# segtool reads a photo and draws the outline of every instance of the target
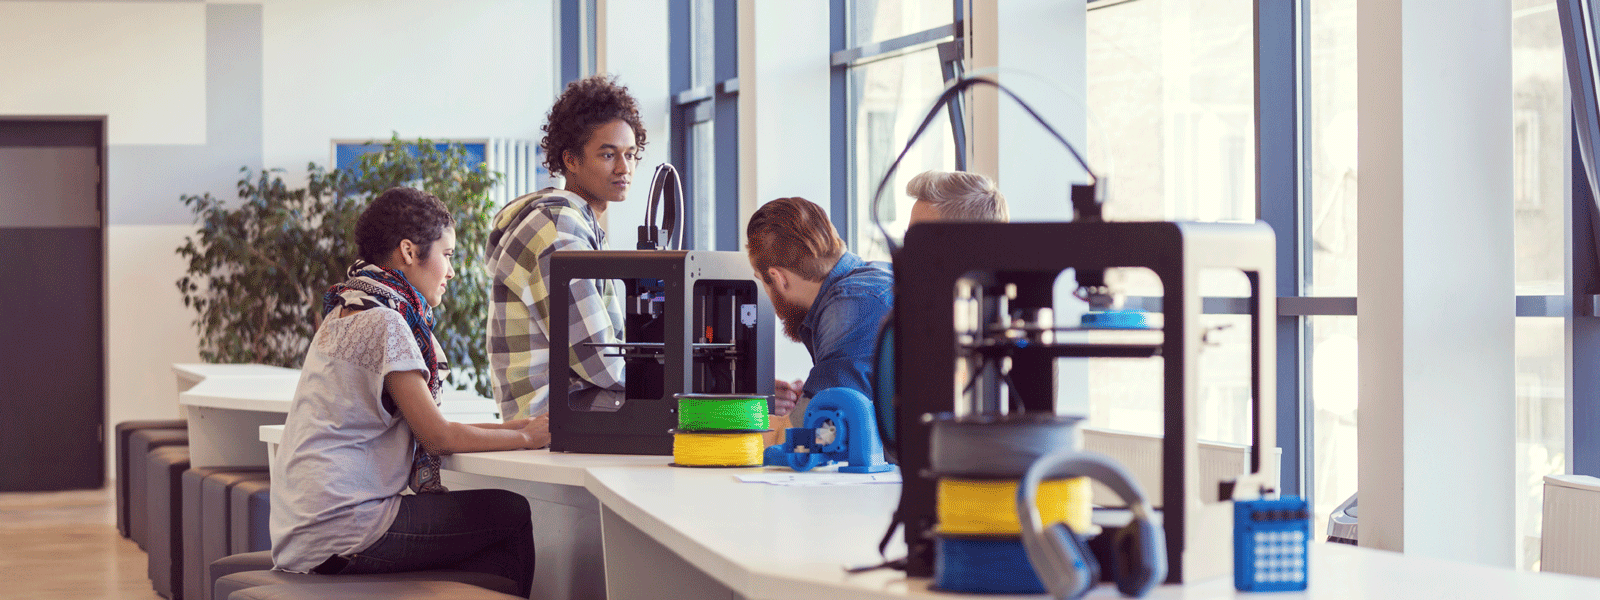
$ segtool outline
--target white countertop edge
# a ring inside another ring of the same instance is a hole
[[[637,528],[741,596],[749,599],[815,597],[826,598],[830,593],[842,598],[859,599],[891,599],[908,597],[908,591],[926,591],[931,583],[929,579],[908,579],[903,571],[883,569],[856,574],[845,574],[843,563],[838,564],[837,578],[819,577],[815,567],[785,566],[725,555],[685,534],[668,521],[646,511],[607,485],[604,480],[609,476],[628,477],[630,468],[591,468],[586,487],[606,506]],[[1004,595],[982,594],[983,598],[1038,600],[1038,595]],[[792,488],[798,493],[807,488]]]
[[[753,569],[743,566],[695,540],[644,510],[605,484],[597,475],[603,476],[607,470],[626,471],[626,468],[597,468],[585,470],[585,486],[600,502],[646,534],[707,574],[744,597],[754,599],[762,597],[753,593],[753,579],[759,574]]]
[[[1546,485],[1555,485],[1575,489],[1589,491],[1600,491],[1600,478],[1596,478],[1591,476],[1562,474],[1556,475],[1548,475],[1543,478]]]
[[[192,395],[185,393],[180,395],[179,405],[190,407],[259,412],[287,415],[291,402],[282,400],[263,399],[221,398],[203,395]]]
[[[518,455],[526,456],[541,451],[525,450],[521,451],[461,453],[443,457],[440,468],[460,472],[518,480],[574,486],[584,486],[586,468],[558,465],[528,460],[515,460]]]

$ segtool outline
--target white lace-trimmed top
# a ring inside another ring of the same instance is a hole
[[[413,435],[395,406],[382,400],[384,375],[396,371],[422,371],[426,364],[402,315],[388,308],[375,308],[323,322],[308,351],[277,454],[270,468],[272,477],[270,524],[274,562],[278,569],[306,573],[333,555],[347,555],[367,548],[389,529],[398,508],[398,495],[406,488],[412,463]]]

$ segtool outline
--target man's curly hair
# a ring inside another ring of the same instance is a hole
[[[646,144],[646,133],[639,116],[637,103],[626,87],[616,82],[615,78],[599,74],[570,83],[551,108],[542,129],[546,134],[540,143],[545,153],[545,163],[552,174],[565,175],[564,156],[569,151],[581,157],[583,147],[598,127],[615,120],[622,120],[634,130],[638,152],[642,152]]]

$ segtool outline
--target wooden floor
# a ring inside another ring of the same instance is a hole
[[[120,536],[116,530],[113,492],[107,488],[99,490],[35,493],[0,493],[0,598],[11,600],[55,599],[70,600],[106,599],[159,600],[147,577],[147,556],[134,542]]]

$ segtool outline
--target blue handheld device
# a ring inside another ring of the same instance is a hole
[[[1234,584],[1236,589],[1244,592],[1298,591],[1306,589],[1308,577],[1308,543],[1311,533],[1308,504],[1304,498],[1286,496],[1279,499],[1234,500]]]

